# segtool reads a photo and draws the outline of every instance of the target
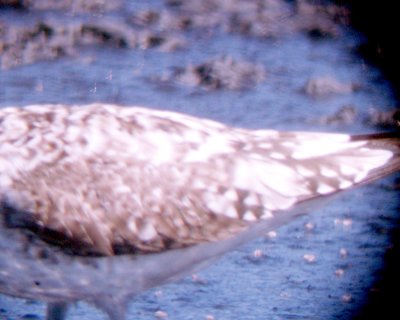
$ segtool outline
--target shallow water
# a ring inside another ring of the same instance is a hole
[[[81,104],[100,101],[128,105],[140,105],[177,111],[220,121],[230,125],[248,128],[274,128],[282,130],[314,130],[358,133],[378,130],[366,123],[371,108],[388,111],[395,103],[390,87],[378,70],[352,53],[361,38],[356,32],[346,29],[340,37],[316,40],[298,32],[273,39],[250,37],[218,31],[209,36],[195,30],[185,35],[190,45],[173,52],[106,48],[101,46],[80,49],[78,54],[53,61],[44,61],[0,71],[0,106],[52,103]],[[219,320],[228,319],[349,319],[367,300],[367,294],[376,279],[376,272],[383,268],[383,255],[390,245],[389,232],[397,225],[399,202],[392,177],[344,196],[327,207],[277,230],[277,237],[261,239],[225,256],[214,265],[191,278],[155,289],[138,297],[132,304],[128,319],[154,319],[156,310],[166,311],[169,319],[205,319],[208,314]],[[238,90],[216,90],[195,86],[186,86],[170,79],[175,69],[190,64],[195,65],[220,56],[228,56],[241,61],[248,61],[262,65],[266,75],[264,81],[252,87]],[[42,319],[44,312],[44,304],[0,296],[0,319]],[[346,93],[335,93],[314,97],[305,94],[303,90],[305,84],[310,78],[330,76],[345,84],[357,84],[357,90]],[[358,112],[352,123],[327,124],[323,120],[344,106],[350,106]],[[70,310],[70,319],[105,319],[104,314],[80,302]],[[18,20],[19,14],[2,12],[0,18]],[[303,257],[307,254],[315,256],[315,262],[308,262]],[[162,4],[158,0],[148,3],[158,9]],[[255,250],[262,253],[260,258],[254,256]],[[127,14],[115,11],[114,16]],[[131,5],[125,10],[133,10],[135,6]]]

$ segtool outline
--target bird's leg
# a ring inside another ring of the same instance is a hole
[[[101,299],[97,301],[94,302],[95,306],[96,306],[100,309],[107,314],[110,320],[125,320],[126,318],[127,302],[126,298],[124,299],[118,299],[108,294],[107,299]]]
[[[126,314],[125,309],[116,309],[111,312],[107,312],[108,316],[109,316],[110,320],[125,320],[126,316]]]
[[[68,304],[64,302],[57,302],[53,303],[48,303],[47,305],[46,320],[65,320],[68,308]]]

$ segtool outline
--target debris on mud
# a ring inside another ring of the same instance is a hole
[[[190,86],[201,86],[210,89],[241,89],[250,87],[262,82],[265,78],[265,71],[263,66],[244,61],[237,61],[230,57],[225,57],[208,61],[194,66],[190,65],[183,68],[178,68],[173,75],[174,80],[179,83]]]
[[[379,127],[386,128],[400,128],[400,110],[399,108],[388,111],[383,111],[375,109],[371,109],[369,115],[369,119],[368,117],[367,124],[368,124]]]
[[[75,22],[60,24],[52,21],[50,22],[39,22],[33,25],[27,25],[19,26],[9,29],[4,25],[0,24],[0,65],[1,69],[5,69],[17,66],[23,64],[29,64],[41,60],[47,60],[54,59],[66,56],[74,56],[77,50],[83,46],[101,45],[113,48],[137,48],[142,49],[157,48],[163,51],[168,51],[175,50],[184,45],[180,38],[176,38],[171,35],[159,34],[149,31],[136,30],[134,33],[128,24],[107,21],[99,22]]]
[[[332,115],[324,116],[319,119],[319,123],[326,125],[350,125],[354,123],[355,122],[358,115],[357,109],[354,106],[348,105],[342,107],[336,112]]]
[[[346,8],[329,3],[322,4],[304,0],[297,0],[292,3],[280,0],[247,1],[243,0],[215,0],[193,1],[168,0],[162,8],[154,9],[149,8],[127,11],[123,0],[114,1],[96,0],[85,1],[81,0],[0,0],[0,10],[14,10],[20,14],[30,14],[25,24],[17,24],[11,19],[0,19],[0,68],[5,69],[42,60],[49,60],[72,55],[84,45],[102,45],[114,48],[141,49],[155,49],[168,52],[180,49],[187,45],[188,32],[197,32],[199,37],[210,37],[221,32],[261,38],[274,38],[304,31],[312,37],[337,37],[340,33],[340,25],[348,22]],[[115,13],[120,13],[123,19],[115,19]],[[55,18],[58,14],[62,19]]]
[[[87,1],[83,0],[65,0],[61,1],[57,0],[0,0],[0,7],[7,7],[28,10],[66,10],[73,13],[87,12],[96,13],[100,13],[120,8],[121,4],[120,0],[109,1],[105,0],[91,0]]]
[[[350,83],[344,83],[340,82],[336,79],[331,76],[322,76],[320,77],[315,77],[308,80],[304,87],[304,91],[306,94],[314,97],[323,96],[334,94],[345,94],[350,93],[354,91],[360,87],[356,84]]]

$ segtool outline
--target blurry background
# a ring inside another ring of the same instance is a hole
[[[0,107],[44,103],[80,104],[100,101],[125,105],[139,105],[177,111],[216,120],[238,127],[361,133],[396,129],[399,74],[394,36],[397,29],[394,5],[389,1],[375,1],[239,0],[153,0],[149,1],[53,0],[0,0]],[[153,290],[138,297],[132,304],[128,319],[153,319],[157,317],[180,320],[195,319],[382,319],[382,312],[390,313],[393,320],[400,315],[393,290],[399,288],[399,222],[398,179],[391,177],[342,197],[328,207],[296,221],[224,257],[216,264],[191,278]],[[0,296],[0,319],[43,319],[44,304]],[[70,311],[71,319],[99,319],[104,316],[89,306],[79,303]]]

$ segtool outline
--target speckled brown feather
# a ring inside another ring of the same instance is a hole
[[[280,211],[290,209],[297,203],[340,191],[362,182],[372,171],[388,162],[394,153],[381,146],[368,147],[366,140],[351,141],[348,135],[305,133],[280,133],[269,130],[251,131],[230,128],[215,122],[174,113],[132,107],[126,108],[101,104],[86,106],[45,105],[0,109],[0,199],[8,217],[9,226],[29,229],[46,240],[82,255],[93,254],[108,255],[132,252],[157,252],[172,248],[178,248],[204,242],[225,239],[239,233],[257,220],[271,218]]]

